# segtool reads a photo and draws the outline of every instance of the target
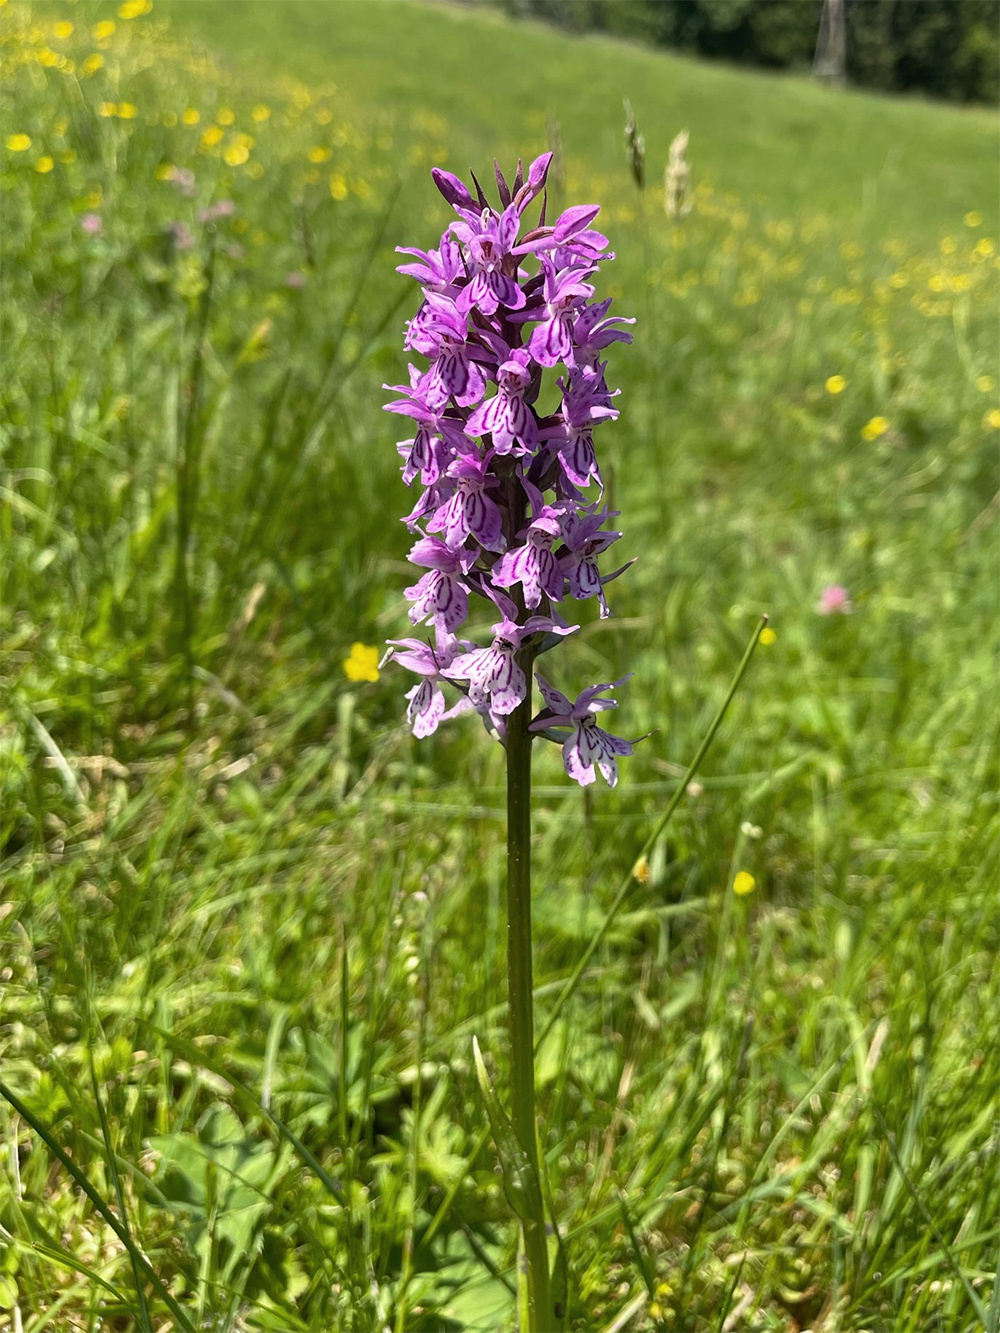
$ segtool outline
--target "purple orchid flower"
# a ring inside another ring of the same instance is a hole
[[[410,368],[411,387],[383,385],[385,389],[401,393],[407,396],[385,404],[383,410],[408,416],[417,422],[417,432],[414,439],[400,442],[397,447],[404,460],[403,479],[410,486],[418,474],[423,485],[431,485],[437,481],[454,455],[474,451],[474,446],[465,434],[461,420],[446,414],[448,410],[447,402],[431,406],[419,391],[424,378],[415,366]]]
[[[566,553],[559,558],[560,571],[568,583],[571,596],[580,601],[595,596],[599,599],[601,620],[611,615],[603,588],[604,582],[596,558],[622,536],[620,531],[600,531],[605,520],[619,516],[619,511],[604,510],[599,512],[570,514],[565,521],[565,533]]]
[[[543,255],[541,261],[544,277],[545,315],[530,337],[529,352],[541,366],[550,367],[571,357],[573,348],[571,331],[579,309],[587,298],[593,295],[593,287],[580,279],[594,271],[588,267],[572,267],[558,272],[548,256]]]
[[[488,466],[491,456],[489,452],[482,458],[470,456],[458,458],[448,466],[448,475],[456,480],[455,493],[438,508],[428,526],[431,532],[444,531],[446,544],[453,550],[460,548],[470,536],[474,536],[485,549],[498,552],[503,549],[502,518],[498,506],[486,493],[486,486],[497,485],[497,479],[490,474]]]
[[[617,758],[630,756],[637,741],[630,742],[611,735],[596,724],[595,715],[601,711],[617,708],[617,701],[596,697],[607,691],[618,688],[631,678],[632,672],[615,682],[594,685],[582,691],[574,703],[551,685],[537,672],[535,679],[547,706],[530,725],[530,730],[537,732],[555,728],[571,728],[570,734],[562,744],[564,767],[567,775],[583,786],[592,784],[596,779],[595,764],[611,788],[618,782]]]
[[[520,225],[520,214],[512,203],[498,220],[491,210],[483,210],[475,227],[467,222],[453,223],[450,231],[464,243],[466,259],[473,276],[472,281],[458,295],[457,306],[466,314],[475,306],[485,315],[492,316],[500,305],[513,309],[524,307],[526,297],[515,279],[504,271],[504,261],[510,253]]]
[[[611,343],[617,341],[632,343],[632,334],[626,330],[615,328],[615,324],[634,324],[636,319],[617,316],[605,317],[611,304],[611,297],[580,310],[572,330],[573,346],[570,365],[577,369],[593,369],[598,365],[600,352]]]
[[[475,410],[465,426],[466,434],[477,438],[487,433],[491,435],[495,452],[502,455],[517,449],[521,454],[531,452],[538,443],[538,428],[535,416],[525,401],[525,395],[532,382],[531,358],[527,348],[514,349],[496,370],[498,393]]]
[[[397,253],[412,255],[422,262],[397,265],[397,272],[414,278],[429,290],[440,293],[447,292],[464,274],[460,248],[449,234],[445,232],[438,250],[427,251],[406,247],[396,247]]]
[[[565,475],[574,486],[587,487],[593,479],[603,489],[603,483],[597,462],[593,441],[593,426],[603,420],[613,420],[620,414],[606,402],[609,395],[601,375],[570,372],[567,377],[558,379],[557,383],[564,395],[558,423],[542,432],[549,438],[557,441],[556,450],[560,465]]]
[[[567,506],[563,503],[544,505],[542,494],[531,483],[523,482],[525,489],[532,503],[533,516],[531,521],[518,536],[524,540],[524,545],[509,551],[492,567],[491,580],[494,587],[503,589],[521,583],[526,607],[532,609],[538,606],[543,594],[553,600],[561,600],[565,583],[563,574],[552,548],[563,532],[562,521]]]
[[[407,345],[427,356],[433,361],[431,369],[421,382],[420,388],[425,404],[434,407],[444,406],[451,396],[459,406],[468,406],[479,401],[485,392],[486,379],[473,357],[473,353],[467,342],[467,317],[449,298],[439,293],[427,292],[423,308],[409,326]]]
[[[386,409],[415,422],[414,439],[398,442],[404,481],[422,490],[405,522],[416,537],[409,558],[421,573],[405,590],[411,622],[432,624],[436,646],[413,639],[396,641],[394,660],[421,678],[407,694],[407,714],[416,736],[430,735],[445,718],[476,708],[493,734],[506,744],[530,690],[528,676],[535,658],[577,627],[563,623],[556,609],[567,598],[598,601],[602,619],[610,614],[604,586],[628,567],[602,574],[599,558],[622,535],[603,526],[618,514],[586,498],[591,482],[603,486],[594,446],[595,427],[618,416],[600,355],[614,342],[631,342],[630,319],[609,316],[610,300],[594,301],[593,275],[611,254],[606,237],[593,228],[597,205],[573,206],[547,225],[543,198],[536,226],[528,222],[527,209],[543,192],[552,155],[542,154],[524,171],[520,161],[510,184],[496,167],[499,207],[492,207],[473,175],[474,192],[450,172],[434,169],[434,182],[456,214],[435,250],[399,249],[413,259],[398,268],[421,285],[424,300],[407,327],[406,346],[427,359],[426,371],[411,365],[409,387],[399,385]],[[561,740],[567,774],[586,786],[600,770],[611,785],[617,780],[617,762],[635,743],[614,738],[597,726],[595,715],[616,704],[602,696],[615,686],[593,685],[572,702],[538,677],[546,707],[531,726],[532,733]],[[496,605],[500,619],[487,646],[454,637],[469,615],[472,594]],[[545,369],[561,366],[559,410],[550,416],[536,411]],[[447,689],[460,691],[459,703],[447,708]],[[489,382],[496,383],[495,395],[485,398]]]
[[[443,634],[438,631],[435,648],[418,639],[389,640],[392,648],[385,661],[392,660],[424,678],[405,695],[408,702],[407,719],[416,737],[424,738],[432,734],[441,722],[469,710],[472,706],[464,695],[450,710],[439,682],[445,678],[443,673],[461,651],[462,645],[452,636]]]
[[[414,586],[404,589],[404,595],[414,603],[409,612],[409,618],[414,624],[430,619],[446,632],[453,633],[468,615],[468,590],[461,577],[467,573],[478,556],[474,550],[454,550],[437,538],[427,537],[416,542],[408,555],[411,562],[429,570]]]
[[[526,674],[516,661],[516,653],[526,638],[542,632],[565,634],[573,633],[577,627],[561,626],[546,616],[532,616],[520,625],[506,616],[493,627],[494,639],[489,647],[476,649],[459,658],[447,672],[452,679],[463,679],[469,682],[468,697],[474,706],[482,710],[486,709],[501,716],[509,715],[527,696]]]

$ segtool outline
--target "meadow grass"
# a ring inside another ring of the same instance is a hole
[[[534,977],[541,1024],[682,777],[761,612],[773,627],[704,766],[538,1055],[543,1153],[567,1262],[570,1329],[945,1331],[1000,1327],[996,755],[997,129],[994,116],[733,71],[463,9],[399,3],[182,4],[42,7],[11,0],[0,11],[4,85],[3,684],[0,1076],[0,1309],[16,1329],[495,1329],[511,1319],[514,1240],[470,1064],[474,1032],[504,1074],[503,762],[469,719],[417,745],[404,725],[401,676],[349,680],[349,649],[406,633],[404,491],[381,386],[406,376],[401,327],[415,304],[392,247],[433,242],[449,219],[428,170],[482,171],[546,149],[556,121],[564,148],[555,205],[596,200],[617,256],[602,293],[638,320],[635,344],[610,358],[623,415],[600,443],[633,571],[611,587],[614,619],[588,622],[563,655],[583,684],[636,671],[621,709],[624,735],[653,729],[614,792],[571,788],[553,751],[536,756]],[[668,143],[689,129],[694,210],[668,224],[658,192]],[[646,137],[649,187],[636,193],[621,150],[626,95]],[[824,586],[848,588],[851,614],[818,614]]]

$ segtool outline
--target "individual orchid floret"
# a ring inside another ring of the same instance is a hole
[[[486,488],[497,484],[497,480],[489,471],[490,452],[482,458],[472,456],[455,459],[448,467],[448,475],[457,481],[455,493],[437,509],[427,528],[432,532],[442,531],[447,545],[454,550],[460,548],[471,535],[487,550],[498,552],[503,549],[502,518],[497,503],[486,494]]]
[[[576,627],[559,626],[548,617],[532,616],[522,625],[506,617],[493,627],[494,639],[489,647],[477,649],[459,658],[448,672],[450,678],[468,680],[468,697],[475,707],[504,716],[509,715],[527,697],[527,683],[525,673],[516,661],[516,653],[526,638],[542,632],[561,634],[572,633]]]
[[[434,364],[421,384],[423,399],[428,406],[441,407],[453,397],[458,406],[468,406],[479,401],[485,391],[486,381],[482,371],[477,364],[467,340],[468,331],[466,314],[449,298],[439,293],[427,292],[423,309],[409,325],[407,345],[430,358]]]
[[[529,352],[541,366],[551,367],[571,356],[573,348],[571,331],[580,307],[594,292],[593,287],[581,279],[594,271],[589,267],[572,267],[558,272],[548,256],[543,255],[541,261],[544,277],[545,315],[533,332],[529,344]]]
[[[431,485],[437,481],[455,454],[469,453],[474,447],[465,434],[461,420],[448,414],[448,403],[439,401],[432,408],[420,394],[419,387],[423,377],[416,368],[410,366],[412,387],[383,385],[387,389],[408,395],[385,404],[383,410],[411,417],[417,424],[417,432],[413,439],[400,442],[397,447],[404,460],[403,481],[409,486],[418,475],[423,485]]]
[[[468,589],[463,579],[477,558],[476,551],[466,549],[454,550],[438,538],[425,537],[415,543],[409,554],[410,562],[429,570],[415,585],[404,590],[404,595],[414,603],[409,612],[409,618],[414,624],[428,619],[447,632],[452,634],[468,616]]]
[[[525,303],[525,296],[513,275],[516,270],[516,262],[509,256],[520,226],[520,216],[513,203],[497,218],[492,210],[484,209],[475,225],[465,222],[453,223],[451,231],[464,244],[466,260],[473,276],[471,282],[458,294],[457,305],[460,310],[467,313],[475,306],[485,315],[492,316],[501,305],[509,309],[520,309]]]
[[[574,703],[553,687],[537,672],[535,677],[546,706],[530,725],[530,731],[539,732],[570,727],[570,733],[562,744],[564,768],[568,776],[583,786],[591,785],[596,779],[595,764],[611,788],[618,782],[617,758],[630,756],[637,741],[630,742],[611,735],[596,724],[595,715],[601,711],[617,708],[617,701],[597,697],[607,691],[618,688],[632,677],[630,673],[616,682],[594,685],[582,691]]]
[[[586,374],[572,371],[566,378],[560,378],[557,382],[563,393],[560,424],[555,430],[559,462],[566,476],[574,486],[587,487],[592,480],[603,486],[593,443],[593,427],[601,421],[615,419],[620,414],[606,402],[609,396],[602,374]]]
[[[618,316],[606,317],[611,301],[611,297],[580,310],[572,329],[572,344],[571,365],[576,369],[594,368],[598,365],[600,352],[611,343],[617,341],[632,343],[632,334],[626,330],[614,327],[619,324],[635,324],[635,319]]]
[[[413,255],[421,262],[397,265],[397,272],[414,278],[430,291],[447,292],[464,274],[460,248],[449,233],[442,236],[438,250],[425,251],[417,248],[396,247],[397,253]]]
[[[581,514],[569,514],[564,525],[566,550],[559,558],[560,572],[567,580],[570,594],[574,599],[583,600],[596,596],[599,601],[601,619],[608,618],[611,613],[602,587],[608,579],[602,578],[596,558],[622,536],[620,531],[601,531],[603,523],[608,519],[618,516],[618,511],[605,510]]]
[[[496,370],[498,394],[477,407],[465,425],[465,432],[474,438],[490,433],[495,453],[503,455],[516,450],[521,453],[531,452],[538,443],[538,426],[534,415],[524,398],[532,382],[531,357],[527,349],[520,348],[512,351]]]
[[[390,640],[391,649],[385,660],[392,660],[424,678],[405,695],[408,701],[407,719],[416,737],[421,739],[433,734],[440,722],[468,710],[472,707],[465,695],[449,710],[440,682],[444,679],[443,672],[463,649],[457,638],[438,631],[435,647],[418,639]]]
[[[492,569],[491,580],[494,587],[503,588],[521,584],[526,608],[533,609],[538,606],[543,594],[553,600],[561,600],[564,587],[564,575],[553,552],[554,543],[562,536],[562,520],[566,504],[544,505],[540,491],[526,482],[525,487],[532,499],[534,515],[527,527],[517,536],[524,541],[524,545],[508,551]]]

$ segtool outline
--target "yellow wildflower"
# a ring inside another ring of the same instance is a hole
[[[940,293],[945,289],[946,281],[944,275],[939,273],[935,273],[928,278],[927,285],[930,290],[936,293]]]
[[[826,391],[830,394],[836,396],[843,392],[847,385],[847,381],[843,375],[836,374],[827,378],[825,382]]]
[[[222,108],[217,113],[216,119],[218,123],[223,126],[230,126],[236,121],[235,112],[229,108]]]
[[[93,29],[93,37],[99,42],[106,41],[114,34],[116,25],[113,20],[103,20],[95,25]]]
[[[197,125],[200,121],[200,113],[197,109],[189,107],[182,114],[181,119],[183,124],[187,126]]]
[[[224,137],[224,131],[218,126],[209,126],[202,134],[200,143],[203,148],[209,148],[218,144]]]
[[[119,16],[124,20],[130,20],[145,15],[153,9],[152,0],[126,0],[118,9]]]
[[[977,210],[971,210],[964,215],[963,221],[965,225],[970,228],[975,228],[981,225],[983,220],[982,214]]]
[[[976,387],[980,392],[989,393],[995,389],[996,382],[992,376],[988,375],[981,375],[975,380]]]
[[[349,680],[356,682],[376,682],[379,678],[378,663],[379,651],[376,647],[368,646],[360,642],[356,642],[352,644],[349,656],[343,662],[344,671]]]
[[[970,290],[972,283],[971,275],[964,272],[951,275],[948,284],[949,289],[954,292],[962,292]]]
[[[52,29],[54,37],[60,40],[65,40],[72,36],[74,29],[73,23],[67,20],[56,22]]]
[[[135,104],[127,103],[119,103],[117,107],[117,116],[122,119],[134,119],[138,113]]]
[[[984,420],[984,425],[991,429],[1000,430],[1000,408],[995,408],[986,413]]]
[[[985,237],[977,242],[973,252],[977,257],[988,258],[994,254],[996,248],[995,243],[991,238]]]
[[[44,67],[54,67],[59,63],[60,57],[48,47],[44,47],[37,51],[37,62]]]
[[[636,882],[642,885],[648,884],[651,879],[651,869],[648,857],[644,856],[640,857],[633,867],[632,875]]]
[[[231,166],[240,166],[246,163],[250,155],[249,150],[243,143],[236,143],[227,147],[223,154],[224,161]]]
[[[37,160],[35,167],[36,172],[43,174],[47,174],[53,170],[54,162],[52,156],[44,155]]]
[[[942,255],[951,255],[957,250],[957,242],[955,237],[949,235],[942,238],[939,248]]]
[[[104,56],[98,53],[93,53],[84,60],[81,65],[81,71],[84,76],[90,76],[105,65]]]
[[[871,442],[880,438],[887,430],[889,426],[889,422],[884,416],[874,416],[862,427],[861,434],[865,440]]]
[[[331,196],[338,201],[344,200],[348,194],[348,187],[345,178],[339,173],[334,173],[330,176],[329,183],[329,188]]]
[[[270,118],[271,112],[269,107],[264,104],[257,104],[252,107],[251,114],[252,118],[255,122],[260,123],[264,122]]]
[[[317,164],[329,161],[332,155],[330,148],[318,146],[311,149],[307,155],[309,162]]]
[[[97,109],[97,114],[103,118],[110,118],[116,116],[117,107],[115,103],[105,101],[98,104]]]
[[[749,872],[740,870],[736,875],[733,882],[733,891],[740,896],[745,896],[753,892],[756,887],[756,882],[753,876]]]
[[[771,627],[767,626],[761,632],[759,638],[759,643],[764,646],[770,646],[776,642],[777,636],[775,631]]]
[[[7,149],[13,153],[17,153],[26,151],[31,148],[32,141],[29,135],[22,133],[17,133],[7,136],[5,141]]]

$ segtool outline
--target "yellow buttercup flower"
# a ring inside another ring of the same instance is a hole
[[[976,387],[980,392],[989,393],[993,391],[997,383],[991,375],[981,375],[975,380]]]
[[[132,119],[136,117],[138,113],[135,105],[130,103],[119,103],[117,107],[117,116],[122,119]]]
[[[970,228],[975,228],[981,225],[983,220],[982,214],[977,210],[971,210],[964,215],[963,221],[965,225]]]
[[[955,253],[957,246],[957,242],[955,237],[949,235],[942,238],[939,248],[942,255],[949,255]]]
[[[329,183],[329,188],[331,196],[338,201],[344,200],[348,194],[348,186],[344,177],[340,173],[335,173],[330,176]]]
[[[118,9],[119,17],[125,20],[130,20],[145,15],[153,9],[152,0],[126,0]]]
[[[17,153],[26,151],[31,148],[32,141],[29,135],[22,133],[17,133],[7,136],[5,141],[7,149],[13,153]]]
[[[987,413],[984,418],[984,425],[991,429],[1000,430],[1000,408],[994,408]]]
[[[55,38],[62,40],[68,39],[73,34],[74,26],[72,22],[66,20],[55,23],[52,30]]]
[[[322,163],[328,161],[332,156],[330,148],[318,146],[311,149],[308,154],[308,160],[312,163]]]
[[[736,875],[733,882],[733,891],[740,896],[745,896],[753,892],[756,887],[756,882],[753,876],[747,871],[739,871]]]
[[[200,123],[200,112],[194,108],[187,108],[182,114],[181,119],[183,124],[187,126],[192,126]]]
[[[358,642],[352,644],[349,656],[344,661],[343,666],[345,674],[349,680],[356,682],[376,682],[379,678],[378,664],[379,654],[378,649]]]
[[[84,60],[81,65],[81,71],[84,76],[90,76],[105,65],[104,56],[98,53],[93,53]]]
[[[235,121],[235,112],[229,108],[222,108],[217,112],[216,119],[218,123],[223,126],[231,126]]]
[[[97,109],[97,113],[100,117],[105,118],[115,117],[117,111],[117,107],[115,103],[105,101],[98,104]]]
[[[996,248],[995,243],[991,238],[985,237],[977,242],[973,252],[977,257],[988,258],[994,254]]]
[[[269,107],[264,104],[256,104],[251,110],[251,115],[253,120],[258,123],[264,122],[270,118],[271,112]]]
[[[771,627],[767,626],[761,632],[758,640],[761,645],[766,646],[773,645],[777,639],[777,634]]]
[[[643,885],[648,884],[652,877],[649,859],[644,855],[639,858],[632,870],[632,875],[636,882]]]
[[[886,432],[889,426],[889,422],[884,416],[873,416],[862,428],[861,433],[864,439],[870,442],[877,440]]]
[[[847,385],[847,381],[843,375],[836,374],[827,378],[825,382],[825,388],[828,393],[835,396],[843,392]]]
[[[243,143],[235,143],[226,148],[223,154],[224,161],[231,166],[240,166],[246,163],[250,155],[249,150]]]
[[[224,131],[218,126],[210,126],[202,133],[201,140],[202,147],[207,148],[217,145],[224,138]]]
[[[100,42],[109,39],[114,34],[116,26],[113,20],[103,20],[95,25],[93,29],[93,35],[96,40]]]
[[[38,159],[35,166],[36,173],[47,174],[53,170],[54,164],[54,160],[51,156],[45,155]]]

